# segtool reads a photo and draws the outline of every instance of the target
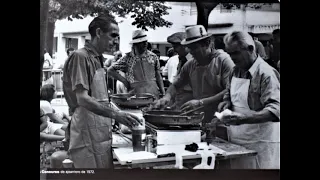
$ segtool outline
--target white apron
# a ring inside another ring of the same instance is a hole
[[[231,160],[231,169],[280,169],[280,122],[265,122],[267,123],[253,124],[245,124],[237,126],[230,126],[228,134],[231,142],[245,147],[248,149],[257,151],[258,152],[257,156],[253,156],[240,158]],[[254,113],[255,111],[250,110],[248,103],[248,97],[250,82],[250,80],[241,78],[232,77],[230,90],[231,100],[233,107],[232,111],[246,114],[250,113]]]

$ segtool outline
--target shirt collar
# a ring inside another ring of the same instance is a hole
[[[258,65],[262,63],[263,60],[259,55],[253,64],[248,71],[250,72],[251,76],[253,76],[253,75],[256,71],[258,67]]]
[[[188,61],[193,59],[193,57],[189,52],[186,56],[186,58]]]
[[[141,54],[139,55],[135,54],[134,49],[132,49],[131,54],[133,57],[139,57],[144,58],[142,57],[147,57],[147,55],[150,54],[148,53],[152,51],[147,50]]]
[[[92,54],[96,57],[102,56],[102,54],[99,54],[96,50],[96,49],[90,42],[86,42],[85,44],[85,48],[92,53],[94,53]]]

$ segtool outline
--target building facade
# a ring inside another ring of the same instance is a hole
[[[239,9],[227,9],[219,5],[210,13],[209,20],[208,32],[215,34],[217,36],[222,36],[229,32],[236,30],[241,30],[251,32],[257,34],[259,39],[266,40],[270,38],[273,30],[280,28],[280,4],[267,4],[258,9],[243,6]],[[176,32],[184,31],[186,27],[196,24],[197,16],[197,11],[195,3],[191,2],[168,2],[167,4],[172,8],[168,11],[169,15],[164,16],[165,19],[173,23],[173,24],[170,28],[162,27],[155,30],[149,29],[147,33],[149,40],[153,47],[159,49],[161,56],[166,56],[166,52],[171,46],[166,40],[168,36]],[[66,57],[66,48],[72,47],[78,49],[84,46],[85,42],[90,40],[90,36],[88,30],[88,26],[94,17],[87,17],[81,20],[77,19],[70,21],[66,19],[57,21],[55,25],[54,42],[54,55],[56,63],[59,64],[63,63]],[[117,22],[119,22],[120,34],[120,46],[117,48],[124,53],[129,52],[131,48],[129,43],[132,37],[132,31],[138,28],[131,25],[133,20],[128,14],[128,18],[122,18],[116,17]],[[108,54],[112,54],[112,52],[105,52]]]

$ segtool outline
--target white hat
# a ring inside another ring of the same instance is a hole
[[[141,30],[135,30],[134,32],[133,30],[132,37],[132,41],[130,42],[131,44],[135,43],[144,42],[142,41],[146,41],[148,40],[147,33],[146,35],[145,31]]]
[[[211,36],[213,34],[208,34],[204,26],[200,25],[196,25],[194,26],[193,26],[186,28],[186,39],[182,40],[181,43],[183,45],[187,45],[201,40],[207,38]]]

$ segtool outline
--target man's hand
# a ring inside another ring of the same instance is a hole
[[[248,118],[245,114],[238,113],[236,112],[231,112],[233,113],[229,115],[225,115],[223,116],[221,121],[227,125],[239,125],[244,124],[240,122]]]
[[[201,106],[201,104],[200,100],[191,100],[187,102],[182,105],[181,108],[182,111],[186,111],[194,109],[200,106]]]
[[[120,112],[116,112],[115,118],[114,116],[115,121],[119,122],[119,123],[124,125],[130,128],[135,127],[133,126],[138,126],[139,124],[142,125],[142,120],[141,120],[136,116],[132,114],[124,112],[118,111]]]
[[[230,109],[231,107],[231,102],[229,101],[224,101],[220,103],[219,102],[218,108],[218,112],[221,112],[227,109]]]
[[[162,109],[164,108],[169,104],[170,100],[169,98],[165,97],[164,97],[160,99],[155,101],[154,102],[152,105],[152,109]]]

